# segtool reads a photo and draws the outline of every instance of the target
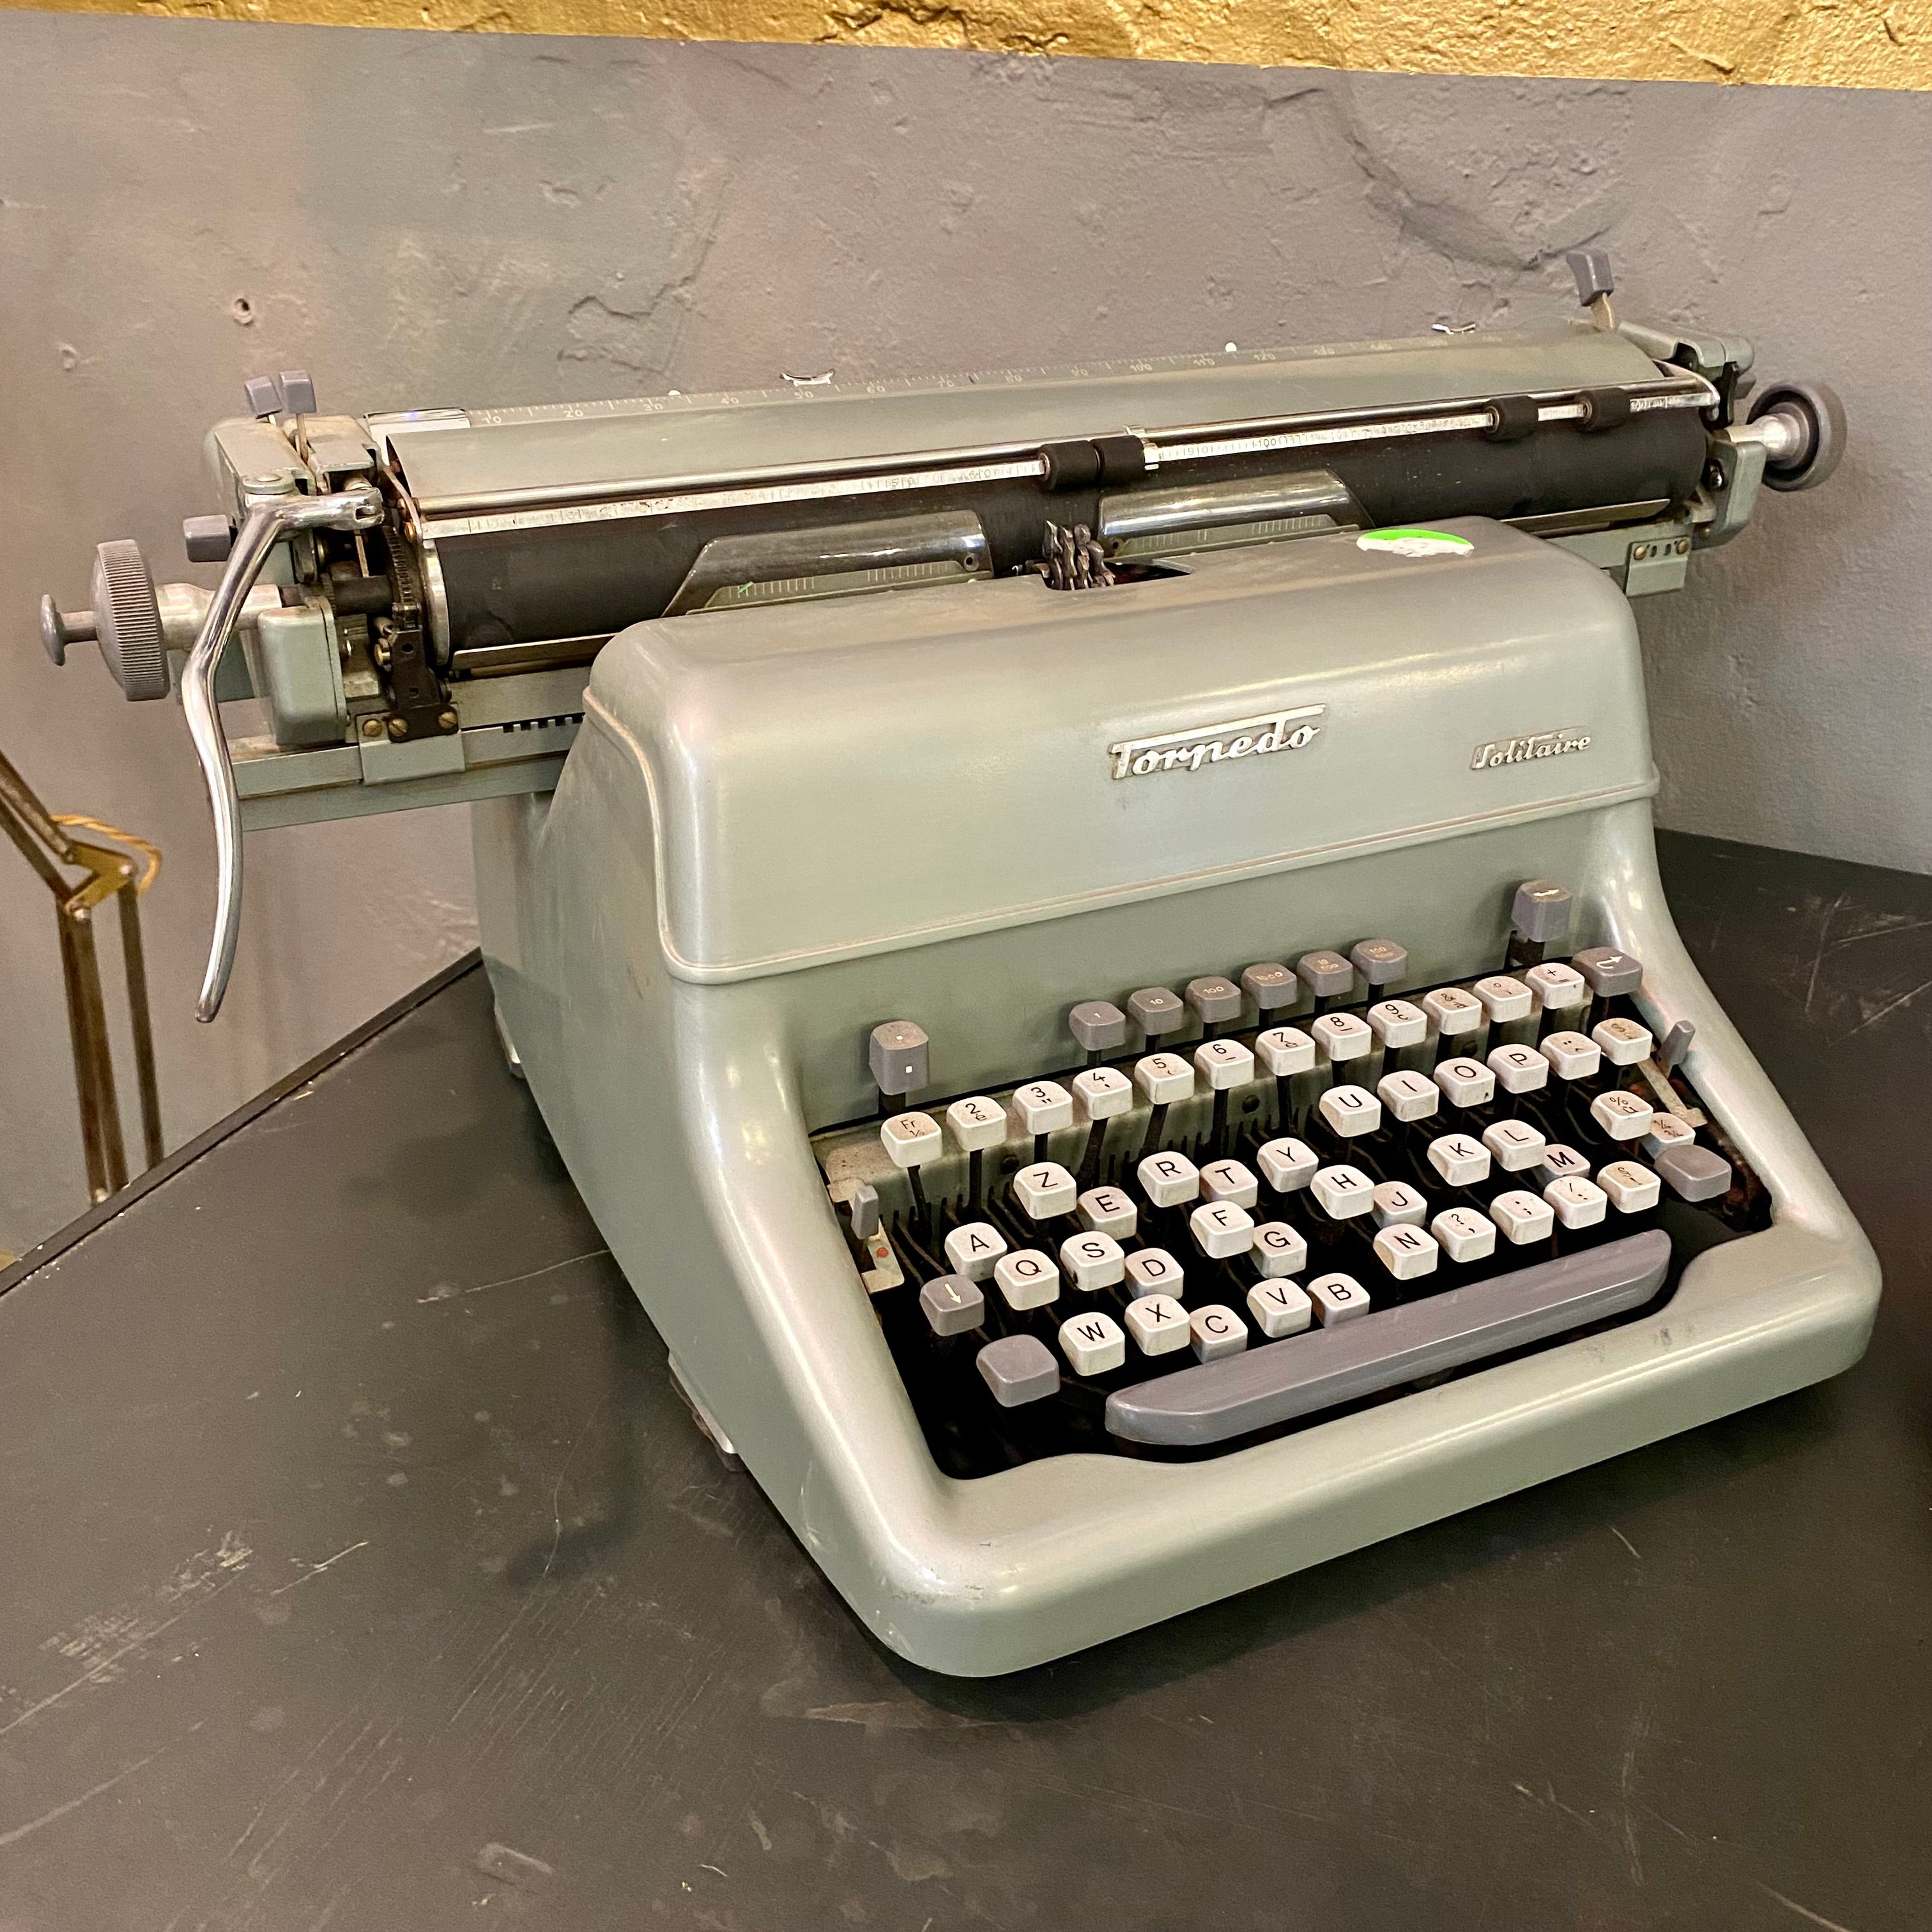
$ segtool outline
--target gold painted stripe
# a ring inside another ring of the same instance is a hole
[[[988,52],[1472,75],[1682,80],[1908,89],[1932,89],[1932,0],[52,0],[58,10],[404,28],[976,50]]]

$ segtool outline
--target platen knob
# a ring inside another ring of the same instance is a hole
[[[77,612],[62,612],[50,595],[41,600],[40,616],[42,642],[55,664],[64,664],[67,645],[77,641],[98,641],[104,662],[131,702],[166,697],[170,688],[165,640],[153,579],[135,542],[117,539],[98,546],[92,582],[92,608]]]
[[[1772,418],[1786,430],[1789,450],[1767,455],[1763,479],[1766,487],[1786,492],[1814,488],[1835,470],[1844,452],[1846,434],[1845,412],[1836,392],[1826,384],[1807,381],[1779,381],[1770,384],[1752,400],[1748,420],[1755,424]]]

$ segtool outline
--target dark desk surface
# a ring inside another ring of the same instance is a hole
[[[1928,1408],[1928,1111],[1932,1111],[1932,880],[1675,838],[1666,862],[1686,937],[1877,1243],[1888,1286],[1871,1353],[1844,1378],[1018,1678],[957,1683],[901,1664],[863,1636],[749,1481],[722,1468],[667,1387],[661,1350],[496,1052],[481,970],[463,971],[22,1264],[0,1308],[0,1925],[13,1932],[248,1928],[414,1932],[500,1923],[555,1928],[1748,1928],[1913,1932],[1932,1923]]]

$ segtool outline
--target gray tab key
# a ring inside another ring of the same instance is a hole
[[[1399,943],[1384,938],[1369,938],[1358,942],[1351,950],[1348,960],[1366,985],[1374,988],[1396,983],[1406,974],[1408,954]]]
[[[1642,1306],[1663,1285],[1672,1254],[1668,1235],[1654,1229],[1397,1307],[1390,1308],[1115,1392],[1106,1402],[1106,1428],[1120,1439],[1165,1446],[1201,1448],[1561,1334],[1582,1325]]]
[[[1303,954],[1296,962],[1297,974],[1318,1000],[1346,997],[1352,989],[1354,969],[1348,960],[1334,951],[1323,950]]]
[[[1205,1026],[1215,1026],[1239,1019],[1243,997],[1240,988],[1226,978],[1217,976],[1194,978],[1188,982],[1184,992],[1186,1003]]]
[[[1110,1002],[1096,1000],[1079,1003],[1072,1008],[1067,1018],[1070,1030],[1080,1045],[1090,1052],[1106,1053],[1125,1047],[1128,1024],[1126,1016]]]
[[[1150,1041],[1180,1028],[1187,1018],[1187,1010],[1180,999],[1166,987],[1142,988],[1129,996],[1127,1012]]]
[[[1279,962],[1262,962],[1246,967],[1241,974],[1240,986],[1262,1015],[1296,1002],[1300,989],[1296,977],[1286,966]]]

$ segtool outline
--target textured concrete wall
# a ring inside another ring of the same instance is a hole
[[[44,588],[77,600],[97,538],[135,536],[164,574],[181,574],[178,518],[207,506],[199,443],[250,372],[304,364],[329,407],[501,404],[766,380],[782,368],[892,374],[1366,334],[1563,313],[1570,300],[1557,252],[1591,241],[1613,251],[1629,311],[1751,332],[1767,369],[1823,373],[1844,390],[1856,440],[1833,488],[1775,500],[1691,592],[1647,614],[1667,823],[1932,870],[1926,602],[1932,102],[1927,96],[1402,77],[864,50],[376,33],[0,13],[10,112],[0,124],[0,739],[55,809],[92,811],[160,839],[170,865],[146,904],[171,1142],[208,1121],[469,943],[465,822],[447,813],[273,832],[253,839],[242,964],[223,1020],[203,1030],[188,1018],[212,899],[206,818],[176,707],[124,705],[83,646],[64,674],[40,655],[32,607]],[[82,1204],[51,923],[23,867],[0,851],[0,1246],[20,1246]]]

